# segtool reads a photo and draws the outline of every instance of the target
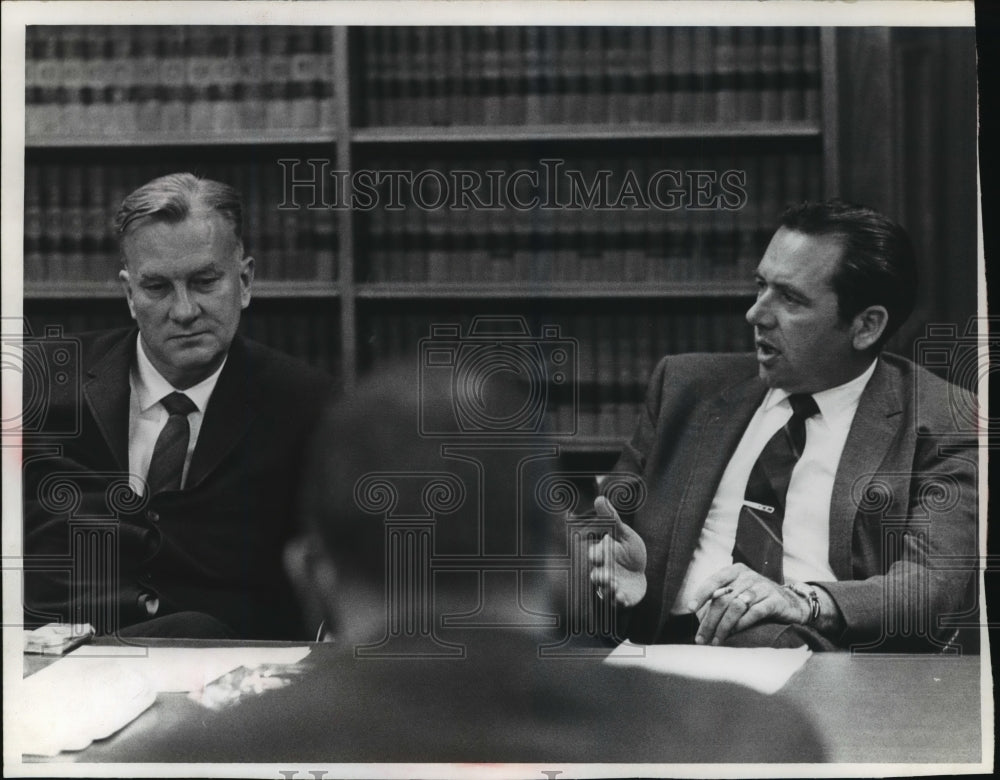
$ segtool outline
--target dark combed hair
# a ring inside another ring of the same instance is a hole
[[[166,175],[148,182],[129,194],[123,201],[115,217],[114,226],[121,240],[146,219],[161,220],[174,223],[184,221],[190,214],[205,211],[219,213],[232,228],[237,241],[242,243],[243,233],[243,207],[241,195],[235,188],[221,182],[197,177],[190,173],[185,172]]]
[[[915,303],[918,282],[915,253],[911,239],[901,226],[869,207],[832,200],[824,202],[807,202],[790,207],[780,217],[781,226],[807,235],[835,237],[841,244],[843,252],[839,266],[833,277],[832,284],[838,299],[838,314],[843,321],[848,321],[869,306],[881,305],[888,311],[888,323],[875,348],[880,350],[912,313]]]

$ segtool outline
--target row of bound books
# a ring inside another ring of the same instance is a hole
[[[691,123],[774,120],[819,120],[821,79],[819,29],[798,27],[483,27],[367,27],[358,31],[360,109],[367,126],[422,125],[604,123],[640,122]]]
[[[291,355],[322,369],[336,377],[341,374],[339,337],[340,329],[338,308],[326,300],[304,301],[269,300],[253,302],[243,313],[241,321],[241,332],[248,337]]]
[[[631,302],[628,312],[612,312],[605,309],[585,314],[576,314],[554,307],[539,315],[538,325],[558,325],[558,340],[571,341],[574,355],[565,365],[570,380],[559,387],[546,387],[546,396],[554,402],[568,402],[567,389],[576,386],[583,405],[603,396],[609,387],[624,401],[641,403],[646,385],[659,358],[664,355],[691,352],[720,352],[748,350],[752,348],[752,330],[744,319],[746,305],[731,301],[706,302],[702,301],[654,302]],[[398,307],[373,306],[365,312],[360,325],[361,364],[369,367],[386,361],[401,360],[418,364],[424,358],[419,341],[432,337],[431,325],[460,324],[460,338],[448,340],[447,348],[475,347],[476,341],[470,337],[470,321],[475,314],[502,316],[480,305],[475,312],[465,307],[462,316],[435,314],[430,307],[403,311]],[[548,382],[550,372],[543,359],[533,380]],[[424,342],[424,351],[434,342]]]
[[[28,139],[56,136],[153,133],[211,133],[235,131],[328,129],[334,127],[333,39],[330,27],[197,26],[35,26],[26,28],[26,130]]]
[[[446,186],[457,166],[487,180],[486,171],[538,172],[538,189],[529,184],[494,202],[484,190],[472,201],[455,200],[453,192],[435,209],[438,193],[400,193],[400,208],[387,208],[391,195],[380,191],[376,208],[358,212],[355,279],[371,283],[528,282],[665,282],[749,280],[784,205],[821,195],[819,153],[771,151],[755,155],[654,158],[592,158],[563,160],[561,183],[548,189],[538,161],[526,158],[461,160],[388,158],[379,161],[379,170],[441,171]],[[146,164],[30,162],[26,167],[25,224],[25,275],[30,281],[105,280],[113,277],[117,262],[117,245],[110,221],[126,193],[157,175],[192,167],[188,159]],[[227,182],[246,195],[245,248],[255,256],[260,279],[336,279],[336,209],[286,204],[287,190],[280,166],[235,161],[198,165],[196,173]],[[625,187],[629,178],[646,191],[661,171],[673,172],[657,184],[658,202]],[[605,180],[605,193],[587,201],[585,189]],[[565,171],[578,171],[582,189],[569,186]],[[720,182],[729,174],[735,174],[724,191]],[[535,199],[536,208],[517,208]]]
[[[113,218],[125,196],[141,184],[166,173],[190,169],[189,161],[163,161],[156,163],[129,164],[33,162],[26,164],[24,255],[24,277],[27,282],[108,281],[115,279],[119,262],[117,239],[113,229]],[[337,266],[336,211],[299,208],[281,209],[285,186],[278,165],[255,165],[222,162],[198,166],[195,173],[233,185],[244,195],[244,249],[255,257],[256,278],[266,280],[335,279]]]
[[[429,170],[443,173],[437,185],[427,177],[422,191],[401,189],[398,208],[377,207],[360,215],[356,279],[373,283],[526,282],[672,282],[750,279],[786,205],[821,196],[821,159],[818,151],[770,151],[756,154],[674,157],[564,159],[557,183],[548,182],[539,160],[525,158],[460,160],[394,158],[379,161],[386,170]],[[456,197],[452,174],[460,167],[486,181],[488,171],[535,171],[538,187],[521,177],[514,192],[491,200],[488,188],[478,191],[479,202]],[[607,183],[604,192],[589,200],[585,193],[601,180]],[[581,186],[572,185],[565,172],[578,171]],[[389,192],[380,192],[379,204],[391,203]],[[450,198],[438,197],[446,181]],[[637,196],[627,180],[637,183],[642,192]],[[533,208],[520,208],[515,204],[535,203]],[[655,200],[647,194],[655,186]]]

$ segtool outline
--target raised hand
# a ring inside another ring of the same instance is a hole
[[[599,597],[612,599],[620,605],[626,607],[634,606],[644,597],[647,585],[645,571],[647,557],[645,543],[634,530],[623,522],[615,509],[604,496],[596,498],[594,507],[599,517],[614,520],[615,526],[612,533],[591,544],[588,551],[590,566],[590,580],[596,586]]]

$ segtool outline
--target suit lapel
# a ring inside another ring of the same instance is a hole
[[[138,331],[132,329],[87,371],[88,379],[84,384],[83,391],[86,402],[99,430],[111,452],[118,467],[123,471],[127,471],[129,466],[128,451],[128,432],[130,392],[129,375]]]
[[[187,478],[186,489],[194,488],[208,476],[226,456],[245,436],[259,408],[253,383],[252,368],[247,359],[245,343],[238,336],[232,343],[227,360],[207,407]]]
[[[689,475],[674,521],[671,541],[669,545],[662,603],[666,612],[671,607],[688,568],[721,477],[750,420],[766,392],[766,386],[755,377],[728,388],[705,405],[697,425],[695,450]]]
[[[858,497],[862,496],[876,471],[885,459],[898,428],[898,415],[902,414],[902,404],[897,391],[894,369],[880,359],[872,378],[863,392],[840,459],[834,483],[830,511],[829,540],[829,562],[834,573],[840,580],[852,578],[852,543],[854,523],[858,507]]]

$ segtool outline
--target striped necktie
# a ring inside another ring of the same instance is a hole
[[[783,581],[783,551],[782,530],[787,492],[792,472],[805,447],[805,420],[820,412],[812,395],[796,394],[787,398],[794,412],[784,427],[777,431],[765,446],[753,467],[748,481],[743,504],[741,508],[733,553],[733,563],[742,563],[779,584]]]

